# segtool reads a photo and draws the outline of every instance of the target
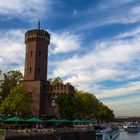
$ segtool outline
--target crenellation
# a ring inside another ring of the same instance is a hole
[[[49,38],[50,40],[50,35],[47,31],[43,30],[40,30],[36,29],[34,30],[30,30],[25,33],[25,36],[38,35],[45,36]]]
[[[46,92],[51,93],[49,94],[54,93],[56,94],[57,92],[58,94],[63,93],[73,93],[74,89],[72,86],[68,85],[61,85],[57,86],[46,86],[45,91]]]

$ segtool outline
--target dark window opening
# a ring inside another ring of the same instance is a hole
[[[30,66],[30,70],[29,68],[30,74],[32,72],[32,68]]]
[[[56,104],[54,99],[51,100],[51,105],[52,107],[56,107]]]
[[[39,51],[39,57],[41,57],[41,51]]]
[[[46,88],[44,85],[44,90],[45,92]]]
[[[40,68],[38,68],[38,73],[40,73]]]
[[[33,51],[31,51],[30,54],[31,58],[33,54]]]

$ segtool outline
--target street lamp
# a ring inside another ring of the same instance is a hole
[[[4,78],[1,68],[0,70],[0,92],[2,92],[2,83]],[[2,100],[2,95],[0,95],[0,104]]]
[[[0,86],[1,88],[2,80],[2,70],[0,68]],[[1,93],[1,89],[0,87],[0,91]],[[1,100],[1,95],[0,98]]]
[[[0,68],[0,82],[2,79],[2,70]]]

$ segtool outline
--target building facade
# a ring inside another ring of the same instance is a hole
[[[25,63],[25,67],[24,80],[22,81],[25,86],[26,90],[32,95],[32,100],[31,111],[34,117],[40,117],[46,114],[48,115],[46,116],[54,116],[59,117],[59,112],[57,107],[55,103],[55,100],[58,95],[62,93],[73,94],[74,92],[74,87],[70,85],[52,86],[51,85],[49,81],[47,81],[48,60],[48,47],[50,43],[50,34],[46,31],[39,28],[38,29],[30,30],[26,32],[25,36],[26,52]]]

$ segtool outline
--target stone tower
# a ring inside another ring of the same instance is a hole
[[[42,29],[41,31],[39,27],[38,29],[32,30],[27,31],[25,35],[26,53],[25,66],[25,70],[24,79],[27,80],[39,80],[46,81],[47,79],[47,71],[48,53],[48,46],[50,42],[50,35],[47,31],[43,30]]]
[[[51,85],[49,81],[47,81],[47,74],[48,54],[48,47],[50,43],[50,35],[47,31],[43,30],[40,29],[40,25],[38,28],[39,29],[30,30],[26,32],[25,37],[26,50],[25,63],[25,68],[24,79],[22,82],[24,85],[26,89],[26,91],[30,93],[32,97],[32,102],[30,110],[31,110],[33,116],[38,117],[40,117],[44,115],[45,114],[47,114],[47,116],[55,116],[59,117],[59,112],[57,107],[55,104],[55,100],[59,94],[64,93],[74,93],[74,87],[70,85],[54,86]]]

